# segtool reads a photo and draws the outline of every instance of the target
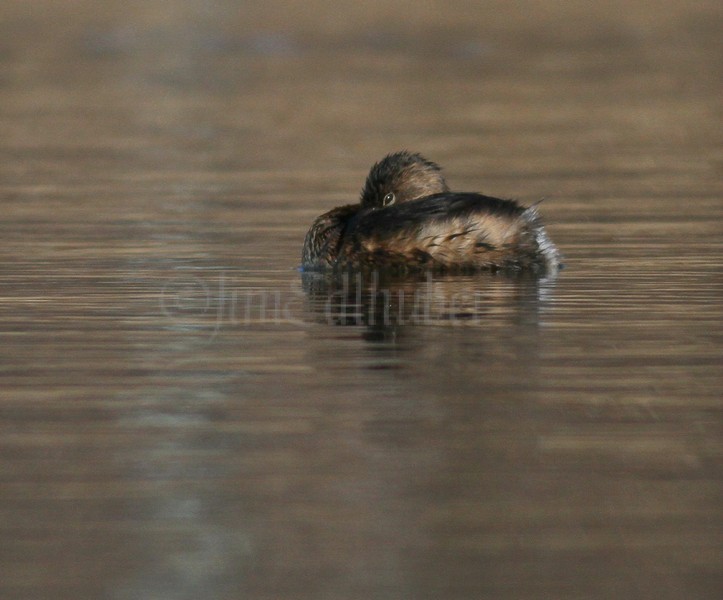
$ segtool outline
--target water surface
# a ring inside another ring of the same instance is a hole
[[[333,15],[319,3],[304,10],[180,2],[171,13],[152,4],[75,2],[70,8],[9,2],[0,31],[0,261],[0,595],[4,598],[718,598],[721,581],[721,200],[719,115],[720,9],[716,3],[668,3],[661,11],[642,2],[552,9],[541,1],[522,14],[504,2],[482,10],[467,3],[359,7],[342,3]],[[310,280],[296,270],[306,227],[317,214],[356,198],[370,163],[401,147],[422,152],[444,166],[451,186],[541,204],[548,231],[565,256],[566,269],[553,279],[491,275],[346,282]]]

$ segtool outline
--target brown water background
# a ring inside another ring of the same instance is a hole
[[[389,598],[714,599],[722,590],[721,409],[722,209],[720,107],[723,23],[720,2],[252,2],[4,1],[0,10],[0,598],[7,599]],[[444,166],[452,188],[537,202],[568,267],[553,281],[482,276],[334,285],[303,279],[296,269],[305,230],[317,213],[355,200],[371,162],[400,147],[421,152]]]

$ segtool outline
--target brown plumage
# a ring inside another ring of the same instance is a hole
[[[359,204],[336,208],[318,217],[307,234],[302,255],[302,266],[305,270],[382,268],[403,271],[427,269],[449,271],[495,270],[554,272],[559,268],[559,254],[544,230],[535,207],[525,208],[510,200],[504,200],[474,193],[451,193],[438,166],[417,154],[399,152],[389,155],[373,166],[365,183]]]

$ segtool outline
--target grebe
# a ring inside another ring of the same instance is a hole
[[[359,203],[335,208],[317,218],[306,235],[302,256],[302,269],[307,270],[349,270],[388,269],[402,272],[423,270],[446,271],[526,271],[552,273],[560,268],[560,254],[545,232],[535,206],[524,208],[514,201],[495,198],[476,193],[451,192],[438,165],[418,154],[401,151],[389,155],[373,165],[364,185]]]

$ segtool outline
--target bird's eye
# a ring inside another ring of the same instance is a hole
[[[395,200],[395,196],[393,192],[390,192],[384,196],[382,204],[384,205],[382,206],[387,206],[393,204]]]

